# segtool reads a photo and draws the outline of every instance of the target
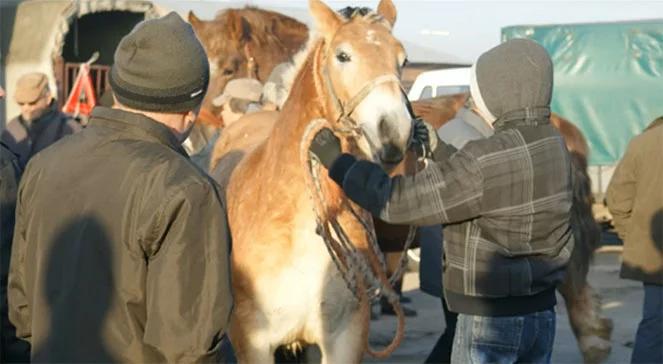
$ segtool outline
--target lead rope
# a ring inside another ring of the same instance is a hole
[[[329,217],[325,207],[320,175],[321,168],[318,161],[310,156],[309,148],[317,132],[324,128],[329,126],[325,119],[315,119],[308,126],[304,133],[300,146],[300,157],[306,171],[306,181],[312,201],[317,225],[317,233],[321,236],[332,259],[347,287],[359,303],[365,298],[369,303],[375,301],[382,296],[386,297],[396,313],[397,317],[397,328],[394,336],[389,345],[380,351],[376,351],[371,348],[367,338],[366,347],[366,352],[370,355],[377,358],[387,358],[400,344],[404,336],[404,329],[405,321],[399,298],[392,288],[392,281],[397,281],[404,269],[402,265],[388,280],[383,255],[379,248],[373,224],[350,206],[351,213],[361,224],[366,231],[370,248],[369,254],[373,254],[379,265],[373,270],[365,255],[359,252],[345,232],[337,219]],[[363,280],[366,286],[366,290],[360,291],[358,282],[359,278]],[[408,236],[408,240],[414,236],[411,230]],[[407,241],[406,248],[410,245],[412,241]]]

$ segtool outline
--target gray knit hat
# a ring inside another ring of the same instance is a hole
[[[551,101],[553,85],[553,67],[552,62],[546,50],[536,42],[526,39],[514,39],[501,44],[482,54],[472,67],[470,87],[471,93],[477,107],[486,120],[492,122],[511,111],[538,108],[548,108]]]
[[[109,79],[115,96],[121,104],[140,110],[163,112],[184,112],[193,110],[203,101],[209,80],[209,65],[206,53],[190,25],[182,20],[175,12],[161,18],[141,22],[127,35],[122,39],[115,52],[114,61]]]

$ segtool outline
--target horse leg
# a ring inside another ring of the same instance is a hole
[[[261,334],[258,330],[254,330],[246,324],[246,320],[243,325],[235,314],[232,315],[230,329],[230,338],[238,363],[243,364],[274,364],[274,350],[271,346],[268,338]]]
[[[585,363],[599,363],[605,360],[611,352],[611,344],[610,339],[613,327],[612,320],[601,315],[600,299],[588,283],[573,284],[571,279],[566,279],[559,289],[565,301],[571,326],[576,338]]]
[[[345,363],[360,363],[362,358],[368,335],[368,322],[369,308],[366,303],[362,303],[356,311],[340,324],[334,323],[329,324],[336,326],[335,330],[331,332],[326,332],[323,336],[320,344],[319,344],[322,355],[322,364]]]
[[[238,363],[243,364],[271,364],[275,363],[274,355],[274,351],[268,342],[246,338],[248,337],[239,338],[236,336],[231,339]]]

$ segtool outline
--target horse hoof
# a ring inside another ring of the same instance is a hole
[[[613,320],[609,318],[603,317],[600,320],[600,327],[598,335],[602,338],[606,340],[610,340],[614,325],[613,324]]]
[[[609,355],[611,351],[612,346],[610,342],[598,336],[593,336],[585,337],[580,340],[580,347],[583,357],[584,363],[601,363],[606,360]]]

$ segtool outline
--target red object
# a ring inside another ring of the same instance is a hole
[[[63,108],[63,112],[64,112],[76,115],[83,115],[90,116],[92,109],[97,105],[96,95],[90,74],[90,68],[88,64],[85,63],[80,65],[80,69],[71,91]]]

